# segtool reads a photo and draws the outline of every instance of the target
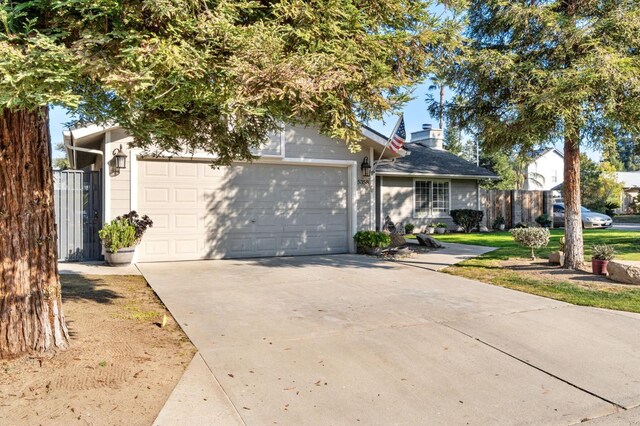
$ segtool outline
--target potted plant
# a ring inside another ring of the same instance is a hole
[[[500,231],[504,231],[505,229],[506,224],[505,219],[503,216],[497,216],[493,224],[493,228],[495,229],[499,229]]]
[[[426,229],[427,234],[434,234],[436,226],[435,225],[433,222],[429,222]]]
[[[446,230],[447,226],[445,223],[440,222],[435,224],[435,232],[439,234],[444,234]]]
[[[597,275],[607,275],[607,268],[609,261],[614,259],[616,253],[614,247],[606,244],[596,244],[591,246],[592,253],[592,257],[591,261],[592,265],[592,272]]]
[[[415,225],[411,223],[407,223],[404,227],[406,235],[407,234],[412,234],[415,228]]]
[[[109,223],[104,225],[99,232],[99,236],[103,243],[105,250],[105,257],[108,264],[114,266],[123,266],[131,263],[135,252],[135,246],[140,242],[145,231],[154,224],[149,217],[145,215],[141,217],[134,210],[124,215],[117,217]]]
[[[359,231],[354,236],[354,242],[356,243],[358,252],[367,254],[376,255],[380,253],[382,248],[387,247],[391,244],[391,236],[385,232],[369,231]]]

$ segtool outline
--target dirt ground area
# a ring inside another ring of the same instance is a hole
[[[637,289],[639,286],[627,285],[613,282],[605,276],[592,274],[591,264],[586,261],[581,271],[576,271],[563,269],[556,265],[550,265],[546,259],[540,259],[534,260],[517,258],[519,259],[511,259],[501,262],[501,267],[529,275],[534,276],[539,279],[571,283],[581,287],[593,290],[620,291],[625,291],[631,289]]]
[[[141,276],[62,276],[63,307],[71,338],[71,346],[68,350],[44,357],[25,357],[17,360],[0,362],[0,425],[151,425],[195,353],[194,347],[173,320]],[[165,312],[169,318],[165,327],[160,328]]]

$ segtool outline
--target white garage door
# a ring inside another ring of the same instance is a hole
[[[246,164],[214,169],[205,163],[141,160],[139,164],[138,211],[151,217],[155,225],[147,231],[139,248],[139,261],[154,261],[252,257],[336,253],[348,252],[348,218],[347,199],[348,173],[346,168],[304,166],[288,166],[268,164]]]

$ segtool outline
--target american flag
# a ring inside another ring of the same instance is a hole
[[[404,118],[402,114],[397,125],[396,124],[396,129],[389,142],[389,147],[392,151],[396,153],[402,149],[406,139],[406,134]]]

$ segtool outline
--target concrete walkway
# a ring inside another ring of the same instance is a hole
[[[89,262],[58,262],[59,274],[64,275],[141,275],[141,273],[135,265],[120,266],[116,267],[110,266],[103,261],[93,261]]]
[[[637,418],[628,410],[640,405],[640,315],[580,307],[395,262],[386,262],[367,256],[337,255],[284,258],[139,264],[142,273],[200,351],[162,411],[155,424],[227,424],[479,424],[576,424],[586,419],[597,419],[602,425]]]
[[[412,257],[407,259],[398,260],[398,262],[408,265],[430,270],[437,271],[461,262],[498,249],[494,247],[480,246],[452,243],[442,243],[444,248],[435,250],[431,252],[422,254],[416,254]],[[418,240],[406,240],[410,246],[419,245]]]

